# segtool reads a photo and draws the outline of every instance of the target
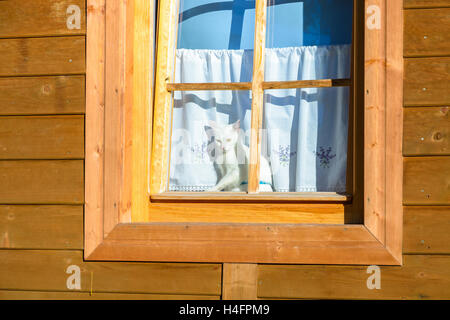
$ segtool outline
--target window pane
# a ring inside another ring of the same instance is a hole
[[[261,152],[264,159],[270,163],[270,169],[273,179],[273,190],[277,192],[346,192],[346,184],[347,153],[349,88],[340,87],[338,88],[313,88],[278,90],[266,90],[264,98],[264,109]]]
[[[174,95],[174,100],[170,162],[169,191],[182,191],[186,192],[207,191],[247,191],[248,175],[248,150],[250,133],[251,111],[251,97],[249,91],[198,91],[184,92],[176,91]]]
[[[341,79],[350,77],[350,68],[352,33],[353,0],[268,0],[266,45],[265,81],[284,81],[330,79]]]
[[[240,0],[229,1],[217,0],[180,0],[180,9],[176,58],[176,83],[206,82],[250,82],[252,78],[253,50],[255,19],[255,6],[254,1]]]

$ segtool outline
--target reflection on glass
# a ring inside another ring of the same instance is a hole
[[[202,191],[219,192],[217,191],[240,192],[247,192],[248,180],[248,170],[249,142],[251,115],[251,99],[249,91],[193,91],[191,92],[174,92],[174,101],[170,161],[169,191],[197,192]]]
[[[180,0],[180,9],[176,58],[176,83],[189,83],[196,82],[200,83],[213,82],[250,82],[252,78],[253,52],[255,17],[255,6],[254,1],[240,0]]]
[[[266,45],[265,81],[285,81],[350,78],[350,68],[352,33],[353,0],[268,0]]]
[[[349,88],[341,87],[337,88],[314,88],[279,90],[266,90],[264,100],[263,132],[262,139],[262,157],[269,159],[273,180],[273,191],[278,192],[345,192],[346,186],[348,119]]]

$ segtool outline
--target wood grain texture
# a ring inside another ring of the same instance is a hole
[[[84,113],[85,107],[85,83],[84,76],[58,76],[54,77],[30,77],[8,78],[0,78],[0,115],[26,115],[49,114],[80,114]]]
[[[85,0],[59,0],[55,1],[45,0],[10,0],[6,1],[0,1],[0,38],[11,37],[49,36],[62,35],[75,35],[85,34],[86,30],[85,15]],[[70,29],[67,26],[67,20],[71,15],[66,12],[70,5],[76,5],[80,10],[80,28]]]
[[[403,147],[403,154],[406,156],[429,155],[450,155],[450,107],[412,107],[404,109],[404,124]]]
[[[257,280],[258,264],[235,264],[225,263],[223,266],[223,273],[222,296],[222,300],[256,300],[257,296]]]
[[[287,81],[279,81],[263,82],[263,90],[274,89],[279,89],[302,88],[318,88],[341,87],[346,87],[351,86],[351,79],[321,79],[317,80],[309,80]]]
[[[404,55],[408,57],[431,56],[442,56],[450,54],[450,8],[440,8],[438,9],[429,9],[405,10],[405,18],[404,22],[405,26],[404,36]]]
[[[48,206],[40,206],[20,205],[16,206],[0,205],[0,248],[29,249],[83,249],[83,206],[62,206],[58,205]]]
[[[378,30],[373,28],[369,30],[366,27],[365,34],[364,48],[365,56],[364,71],[365,75],[364,82],[364,90],[365,94],[364,105],[364,223],[371,232],[383,243],[385,242],[386,202],[386,114],[387,93],[386,92],[387,70],[386,66],[387,52],[387,36],[386,24],[387,16],[385,0],[373,0],[370,4],[379,7],[380,13],[380,29]],[[365,4],[367,9],[369,3],[366,0]],[[368,15],[366,8],[366,20]]]
[[[268,202],[262,203],[249,202],[245,203],[215,202],[206,203],[205,201],[193,202],[174,202],[170,203],[158,202],[153,201],[150,205],[150,210],[147,222],[182,222],[237,223],[304,223],[327,224],[341,224],[345,222],[352,211],[350,207],[340,203],[286,203],[288,202],[272,203]]]
[[[221,295],[221,264],[175,264],[145,263],[83,262],[82,251],[28,250],[0,250],[0,289],[23,290],[69,291],[66,286],[66,281],[69,276],[66,272],[68,266],[73,265],[79,266],[81,270],[81,292],[90,292],[141,293],[176,294],[211,295]]]
[[[83,179],[83,160],[18,160],[14,161],[0,161],[0,204],[83,204],[83,199],[84,188]]]
[[[386,165],[385,169],[386,173],[385,199],[386,203],[385,226],[385,247],[401,264],[402,258],[403,219],[402,215],[403,211],[402,202],[403,178],[402,140],[403,132],[403,86],[404,70],[403,47],[403,35],[404,31],[401,23],[403,19],[402,0],[386,1],[386,12],[387,16],[386,21],[387,28],[386,37],[386,88],[386,121],[385,128],[386,132],[385,153]]]
[[[95,248],[103,239],[104,188],[104,158],[105,154],[104,135],[105,91],[105,4],[105,0],[89,0],[87,18],[89,27],[86,38],[87,45],[86,52],[86,88],[87,92],[86,99],[86,134],[85,179],[86,181],[84,190],[85,194],[85,255],[90,255]]]
[[[282,81],[262,82],[262,87],[264,90],[273,89],[308,88],[323,88],[332,87],[351,86],[351,79],[321,79],[319,80],[309,80],[287,81]],[[252,90],[252,82],[239,82],[217,83],[211,82],[209,83],[168,83],[166,86],[168,91],[188,91],[221,90]]]
[[[404,2],[404,8],[429,8],[446,7],[450,7],[450,4],[448,0],[403,0]]]
[[[252,96],[251,111],[251,126],[249,150],[248,177],[248,193],[255,193],[259,192],[260,180],[260,172],[262,132],[264,105],[264,95],[263,82],[265,78],[264,74],[265,70],[265,54],[267,1],[255,1],[255,22],[254,45],[253,62],[252,85],[251,92]]]
[[[443,157],[436,157],[404,158],[404,184],[403,203],[406,205],[446,205],[450,204],[450,157],[441,156]]]
[[[128,67],[126,61],[126,3],[123,1],[105,1],[106,11],[105,37],[106,42],[105,57],[105,98],[104,121],[104,141],[105,145],[104,152],[104,210],[107,214],[104,215],[104,234],[107,234],[119,221],[119,216],[125,206],[128,207],[129,204],[123,202],[123,198],[125,191],[124,185],[126,170],[124,161],[125,149],[125,126],[128,116],[126,113],[126,68]]]
[[[0,55],[2,58],[0,61],[0,76],[19,76],[69,74],[81,74],[85,72],[85,36],[72,36],[74,37],[36,38],[8,39],[0,39]]]
[[[258,297],[273,298],[301,298],[324,299],[450,299],[450,256],[426,256],[414,255],[404,257],[404,265],[400,267],[381,266],[381,290],[368,290],[367,285],[367,280],[371,274],[367,274],[367,266],[311,266],[263,265],[258,266],[259,270],[258,287]]]
[[[153,194],[167,191],[168,176],[169,170],[169,158],[170,148],[169,143],[170,139],[172,106],[172,94],[167,91],[166,84],[172,82],[174,78],[175,61],[174,56],[176,45],[176,39],[178,20],[178,9],[176,3],[170,0],[163,0],[158,3],[159,16],[158,17],[159,30],[164,30],[167,32],[158,32],[157,44],[157,54],[158,60],[156,66],[153,117],[153,132],[159,133],[152,136],[151,162],[150,177],[150,193]]]
[[[449,88],[450,76],[450,57],[436,57],[434,58],[411,58],[405,59],[404,101],[405,106],[448,106],[450,103],[450,92]]]
[[[208,295],[182,295],[160,294],[143,294],[121,293],[104,293],[96,292],[92,293],[82,292],[60,292],[54,291],[50,292],[46,291],[28,291],[6,290],[0,290],[0,300],[220,300],[220,296]]]
[[[119,224],[88,258],[92,260],[139,261],[206,262],[255,263],[348,264],[364,264],[371,263],[383,265],[397,265],[401,263],[362,225],[314,225],[296,224],[282,225],[250,224],[206,224],[192,223],[188,224],[170,223],[157,223],[153,224]]]
[[[450,207],[446,206],[435,207],[427,206],[408,207],[408,206],[404,208],[404,233],[403,250],[405,254],[450,254]]]
[[[18,116],[0,117],[0,159],[80,159],[84,158],[84,116],[80,115],[74,116]]]
[[[350,200],[352,196],[330,192],[306,192],[302,193],[272,192],[261,192],[253,194],[248,194],[244,192],[166,192],[150,196],[152,200],[165,200],[180,201],[184,200],[207,201],[282,201],[289,202],[287,201],[308,202],[346,202]]]
[[[135,2],[133,58],[134,57],[133,85],[132,136],[133,141],[132,146],[132,197],[131,220],[134,222],[143,222],[148,220],[149,192],[149,171],[151,143],[153,98],[154,96],[154,68],[156,41],[155,37],[156,33],[156,5],[154,0],[148,1],[139,0]]]

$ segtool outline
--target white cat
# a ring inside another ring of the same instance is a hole
[[[209,121],[209,125],[211,129],[210,135],[214,136],[215,149],[214,162],[219,174],[219,180],[216,185],[207,191],[211,192],[224,191],[247,191],[248,181],[249,148],[242,142],[239,134],[240,130],[240,120],[232,124],[223,126],[213,121]],[[272,175],[270,165],[267,159],[261,155],[260,166],[260,180],[259,191],[264,192],[272,192]]]

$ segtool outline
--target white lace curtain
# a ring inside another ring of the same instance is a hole
[[[266,90],[264,100],[263,153],[270,161],[273,178],[273,190],[279,192],[345,192],[346,178],[349,89],[345,87],[336,88],[314,88],[279,90]],[[171,160],[169,183],[170,191],[203,191],[215,185],[218,179],[216,170],[208,151],[208,137],[205,130],[210,119],[225,125],[240,120],[242,129],[245,134],[244,141],[248,145],[250,129],[251,109],[251,93],[247,91],[194,91],[192,92],[174,92],[174,99]],[[350,45],[331,45],[329,46],[308,46],[266,49],[266,61],[265,76],[266,81],[281,81],[350,78]],[[176,82],[250,82],[252,75],[252,64],[253,52],[249,50],[206,50],[178,49],[176,53]]]

